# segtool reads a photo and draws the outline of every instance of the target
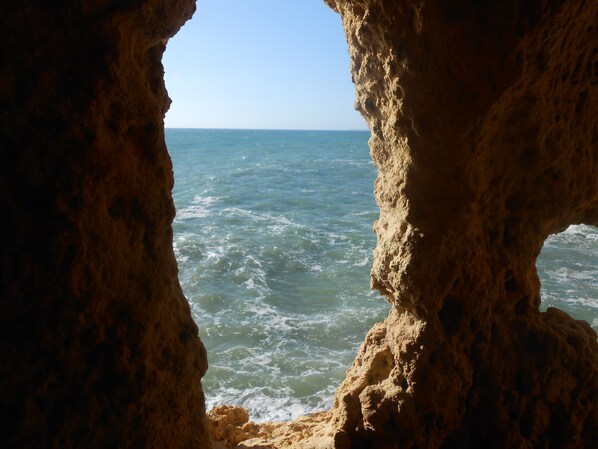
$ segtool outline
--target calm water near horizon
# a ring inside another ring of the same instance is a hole
[[[174,247],[179,266],[179,278],[200,329],[200,335],[208,351],[210,368],[203,381],[208,409],[221,403],[240,405],[248,409],[253,420],[285,420],[330,407],[336,390],[371,325],[384,319],[389,307],[384,298],[369,289],[369,273],[376,239],[371,226],[379,216],[372,192],[376,173],[367,144],[369,131],[289,131],[166,129],[166,141],[174,164],[175,182],[173,193],[177,214],[174,223]],[[598,331],[598,229],[578,224],[547,240],[537,264],[542,284],[543,306],[558,306],[577,318],[586,320]]]

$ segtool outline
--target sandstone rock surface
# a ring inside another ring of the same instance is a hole
[[[372,131],[371,154],[380,172],[375,191],[381,214],[375,226],[378,239],[371,282],[395,305],[384,325],[372,331],[338,392],[332,422],[358,447],[592,447],[598,440],[598,349],[595,332],[584,322],[577,322],[558,310],[539,311],[540,297],[535,262],[545,238],[573,223],[598,224],[598,28],[598,5],[594,2],[521,2],[330,0],[330,4],[341,14],[348,39],[358,104]]]
[[[285,424],[254,424],[238,409],[224,407],[211,412],[209,429],[200,380],[207,367],[206,355],[178,282],[172,246],[172,169],[164,143],[162,118],[169,104],[160,61],[166,42],[193,12],[193,0],[61,1],[28,0],[0,3],[0,187],[2,276],[0,283],[0,446],[9,448],[144,447],[210,448],[212,435],[219,445],[260,448],[594,448],[598,439],[598,346],[593,329],[555,309],[541,312],[535,261],[545,238],[573,223],[598,224],[598,2],[578,0],[481,2],[472,0],[325,0],[341,15],[349,46],[358,105],[372,131],[371,152],[379,173],[374,191],[380,208],[372,283],[393,305],[388,318],[370,331],[337,394],[333,410]]]
[[[170,102],[164,87],[161,58],[167,41],[194,11],[194,1],[44,1],[0,2],[0,207],[2,211],[0,305],[0,448],[206,448],[210,446],[200,380],[207,367],[206,355],[177,279],[177,267],[172,248],[172,168],[164,142],[163,117]]]

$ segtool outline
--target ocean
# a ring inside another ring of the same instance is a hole
[[[203,381],[208,409],[221,403],[244,406],[255,421],[286,420],[331,407],[335,390],[341,382],[369,328],[386,317],[389,306],[384,298],[369,289],[369,275],[376,239],[371,227],[379,213],[372,193],[376,170],[369,155],[367,131],[290,131],[166,129],[166,141],[174,165],[175,181],[173,196],[177,212],[174,224],[174,248],[179,266],[179,279],[200,329],[200,335],[208,351],[209,369]],[[586,320],[598,331],[598,229],[577,224],[558,235],[549,237],[537,263],[542,285],[543,307],[558,306],[577,318]]]

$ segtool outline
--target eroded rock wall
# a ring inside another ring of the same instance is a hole
[[[177,280],[177,269],[172,247],[172,167],[164,144],[163,117],[169,102],[164,86],[161,59],[166,42],[195,10],[192,0],[102,1],[23,1],[0,4],[0,188],[2,276],[0,286],[0,446],[4,448],[209,448],[200,378],[207,367],[206,356]]]
[[[349,45],[358,106],[372,130],[371,153],[380,173],[374,190],[382,214],[374,226],[378,239],[372,276],[373,287],[381,291],[394,306],[386,322],[371,331],[337,395],[331,424],[337,429],[336,441],[354,447],[438,448],[593,447],[598,441],[598,346],[595,333],[587,323],[576,321],[558,310],[539,311],[540,297],[535,262],[545,238],[573,223],[598,224],[598,28],[598,3],[578,1],[526,2],[331,0],[327,2],[341,14]]]

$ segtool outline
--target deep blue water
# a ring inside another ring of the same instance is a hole
[[[175,186],[173,193],[177,213],[174,224],[174,247],[180,270],[180,280],[200,329],[200,335],[208,350],[210,367],[203,381],[208,408],[223,402],[245,406],[255,420],[289,419],[331,406],[334,393],[369,328],[388,314],[387,301],[369,289],[369,272],[376,239],[371,228],[379,213],[372,194],[376,174],[367,145],[370,132],[308,131],[198,130],[167,129],[166,140],[174,164]],[[598,327],[598,230],[577,225],[562,234],[549,238],[538,263],[546,305],[556,305]]]

